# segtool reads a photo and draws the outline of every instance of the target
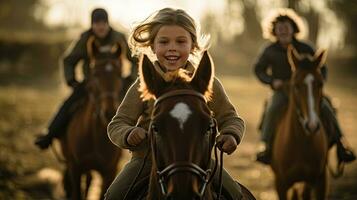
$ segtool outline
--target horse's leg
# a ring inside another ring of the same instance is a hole
[[[297,188],[292,188],[292,198],[290,199],[295,200],[299,200],[299,194]]]
[[[81,174],[77,167],[72,166],[68,166],[70,167],[68,168],[71,182],[71,199],[74,200],[81,200]]]
[[[303,200],[310,200],[312,197],[312,188],[310,183],[305,183],[303,187],[303,191],[302,196]]]
[[[275,184],[279,199],[280,200],[287,200],[287,192],[289,188],[289,186],[283,181],[277,178],[275,180]]]
[[[71,188],[72,190],[70,173],[68,168],[67,167],[63,173],[63,177],[62,182],[64,190],[66,194],[66,198],[69,199],[71,196]]]
[[[319,200],[325,200],[327,197],[327,190],[328,182],[326,168],[323,173],[317,181],[316,181],[314,189],[315,189],[316,199]]]
[[[85,199],[86,199],[88,195],[89,189],[91,185],[92,180],[92,176],[91,171],[88,171],[86,174],[86,184],[85,188],[84,195],[83,195]]]

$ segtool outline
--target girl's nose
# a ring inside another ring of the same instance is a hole
[[[174,42],[171,42],[169,45],[169,51],[175,51],[176,50],[176,46]]]

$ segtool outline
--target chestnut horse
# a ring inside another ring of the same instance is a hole
[[[289,187],[293,189],[293,197],[297,198],[298,193],[295,187],[291,187],[298,182],[304,182],[302,191],[303,199],[311,199],[313,193],[317,200],[326,199],[327,191],[327,166],[328,140],[321,123],[320,106],[323,94],[323,78],[320,68],[324,64],[326,55],[324,50],[313,55],[299,54],[291,45],[288,49],[288,56],[292,71],[292,76],[288,88],[289,102],[286,110],[277,126],[277,130],[273,145],[272,161],[271,166],[275,175],[275,182],[278,195],[281,200],[287,199]]]
[[[113,117],[120,102],[119,96],[123,89],[122,67],[121,56],[121,49],[119,44],[115,44],[104,51],[99,49],[94,39],[87,42],[88,54],[91,59],[90,75],[87,80],[86,88],[88,95],[80,107],[75,113],[70,122],[66,133],[60,140],[63,154],[66,160],[66,177],[70,184],[69,190],[71,198],[77,200],[86,198],[91,180],[90,170],[98,171],[102,178],[101,198],[104,198],[104,194],[116,175],[118,162],[121,156],[121,150],[114,145],[112,143],[107,136],[107,126],[111,119]],[[85,190],[81,186],[81,181],[83,175],[87,178]]]
[[[149,59],[145,55],[140,66],[141,76],[141,83],[145,83],[146,90],[142,90],[143,94],[153,95],[156,99],[152,115],[149,133],[151,148],[151,156],[153,162],[148,192],[146,199],[154,200],[163,199],[203,199],[207,200],[214,199],[213,189],[211,183],[217,164],[211,163],[211,153],[214,146],[217,131],[217,127],[211,111],[207,104],[207,100],[211,94],[211,89],[214,78],[214,70],[209,55],[205,51],[194,76],[192,79],[185,75],[185,71],[180,68],[181,73],[177,73],[171,81],[166,82],[158,73]],[[247,199],[254,199],[250,192],[242,185],[243,195]]]

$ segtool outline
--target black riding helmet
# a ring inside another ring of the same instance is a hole
[[[91,22],[92,24],[96,22],[105,21],[103,22],[108,22],[108,14],[106,10],[102,8],[97,8],[93,10],[91,16]]]

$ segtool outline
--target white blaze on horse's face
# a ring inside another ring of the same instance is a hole
[[[191,114],[192,113],[188,105],[184,103],[180,102],[176,104],[170,112],[170,114],[173,118],[177,119],[181,130],[183,131],[184,124],[187,120],[188,118]]]
[[[108,64],[105,66],[105,70],[108,72],[114,71],[113,70],[113,65],[112,64]]]
[[[307,98],[308,103],[309,115],[308,124],[311,129],[317,128],[319,121],[318,117],[315,111],[314,99],[313,92],[312,84],[314,80],[314,76],[311,74],[309,74],[305,77],[304,82],[307,86],[308,97]]]

